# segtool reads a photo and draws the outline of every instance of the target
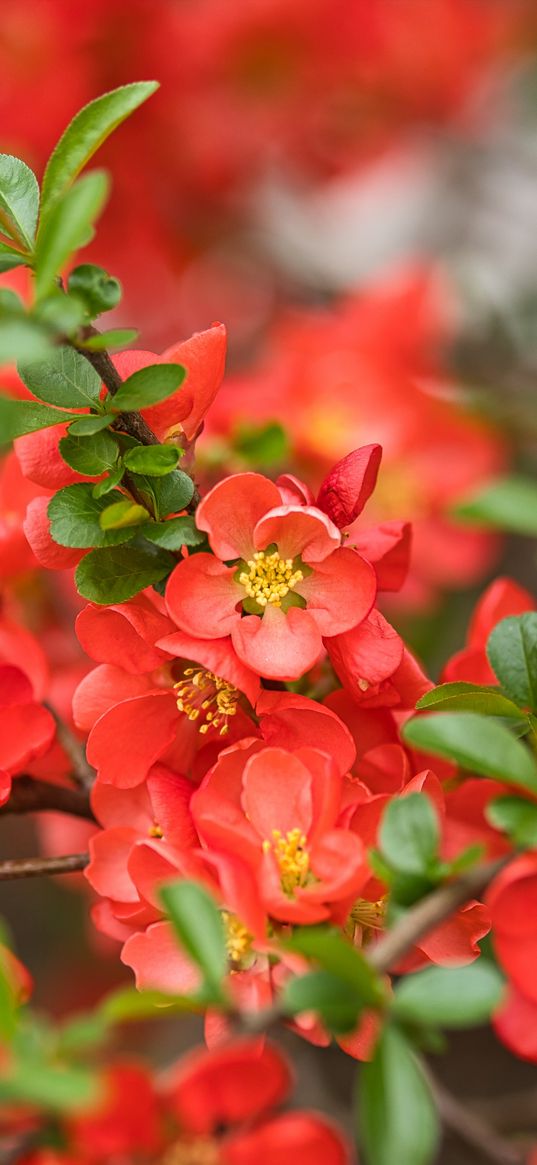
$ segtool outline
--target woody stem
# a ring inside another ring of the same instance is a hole
[[[16,859],[0,862],[0,881],[12,880],[37,876],[60,874],[79,871],[85,868],[89,861],[89,853],[81,853],[52,858],[44,858]]]

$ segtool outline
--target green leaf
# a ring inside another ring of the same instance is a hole
[[[94,550],[84,557],[76,569],[75,580],[79,593],[88,600],[103,605],[110,605],[123,602],[167,576],[176,564],[175,559],[167,552],[145,543],[141,545],[120,546]],[[133,534],[133,529],[129,531],[117,531],[115,536]]]
[[[277,464],[285,459],[288,453],[288,440],[284,428],[277,422],[270,422],[261,426],[241,426],[233,442],[236,450],[247,461],[256,467],[263,466],[271,466]]]
[[[192,499],[194,491],[194,484],[189,475],[180,470],[175,470],[162,478],[142,479],[150,482],[155,500],[159,517],[163,518],[170,514],[176,514],[185,508]]]
[[[115,418],[111,414],[99,415],[93,414],[91,415],[82,417],[69,426],[69,434],[76,436],[90,436],[107,428],[113,424]]]
[[[410,875],[426,875],[437,856],[440,832],[437,814],[429,798],[423,793],[413,793],[389,802],[382,818],[379,837],[379,842],[382,855],[394,869]]]
[[[402,1033],[392,1027],[386,1027],[379,1039],[373,1060],[362,1067],[360,1075],[359,1133],[364,1148],[367,1165],[432,1165],[438,1147],[439,1135],[438,1119],[430,1089],[420,1063]]]
[[[502,976],[492,962],[481,958],[469,965],[458,967],[429,967],[422,971],[404,977],[396,986],[393,1012],[399,1020],[407,1023],[446,1028],[466,1028],[487,1023],[500,1002],[504,987]]]
[[[100,515],[99,522],[102,530],[116,530],[141,525],[149,519],[149,512],[142,506],[125,498],[120,501],[113,503],[105,508]]]
[[[12,238],[25,249],[31,250],[33,245],[39,208],[39,187],[35,175],[29,167],[17,157],[0,153],[0,230]]]
[[[487,820],[496,828],[508,834],[514,845],[522,848],[537,849],[537,805],[533,802],[514,796],[502,796],[495,799],[487,806],[486,813]]]
[[[317,970],[302,976],[295,976],[287,981],[281,994],[281,1003],[286,1015],[296,1015],[305,1012],[314,1012],[334,1034],[343,1034],[352,1031],[364,1006],[359,991],[337,976],[326,970]]]
[[[72,254],[89,241],[92,225],[103,207],[108,191],[108,179],[103,171],[95,171],[82,178],[58,200],[46,221],[41,223],[37,239],[35,254],[35,282],[37,299],[41,299],[51,291],[55,285],[56,277]]]
[[[537,770],[535,762],[527,748],[512,735],[506,727],[493,718],[469,712],[447,712],[430,714],[414,718],[405,724],[402,734],[406,742],[424,752],[442,756],[454,761],[463,768],[480,775],[488,776],[537,792]]]
[[[91,483],[81,482],[66,487],[57,492],[49,502],[48,509],[51,536],[59,545],[76,548],[99,547],[109,547],[126,541],[133,536],[133,530],[103,530],[99,520],[102,513],[110,504],[110,497],[94,498]],[[123,496],[118,492],[112,500],[123,501]]]
[[[104,1015],[99,1011],[76,1015],[63,1024],[58,1033],[57,1051],[60,1055],[72,1058],[86,1054],[100,1047],[109,1035],[109,1024]]]
[[[106,430],[87,437],[70,434],[60,440],[59,447],[60,453],[64,461],[72,468],[83,475],[90,476],[97,476],[112,468],[118,460],[119,450],[117,443]]]
[[[104,269],[94,264],[87,263],[79,265],[72,270],[68,279],[68,289],[80,298],[92,318],[106,311],[110,311],[118,305],[121,299],[122,291],[121,285],[118,279],[109,275]]]
[[[96,1077],[87,1070],[75,1067],[61,1067],[28,1060],[17,1063],[9,1074],[1,1078],[0,1085],[0,1100],[15,1101],[62,1113],[88,1107],[99,1099],[99,1090]]]
[[[120,482],[124,473],[124,468],[122,463],[118,464],[106,477],[93,485],[92,494],[94,498],[99,498],[111,492]]]
[[[225,932],[221,914],[213,899],[202,886],[192,881],[182,880],[162,887],[160,896],[182,946],[201,971],[207,986],[219,996],[222,992],[222,981],[227,973],[228,963]]]
[[[180,452],[176,445],[158,445],[146,446],[140,445],[131,449],[125,454],[124,461],[126,468],[140,474],[160,477],[169,474],[176,466],[180,458]]]
[[[23,360],[27,362],[45,359],[53,349],[50,333],[45,327],[29,317],[4,317],[0,318],[0,364],[13,363]]]
[[[138,329],[128,328],[123,329],[113,329],[88,338],[80,345],[85,349],[92,351],[99,351],[107,349],[123,348],[138,338]]]
[[[28,262],[28,258],[24,255],[0,241],[0,273],[6,272]]]
[[[144,531],[144,537],[159,546],[171,551],[178,550],[185,546],[193,547],[201,544],[205,539],[205,534],[196,528],[194,517],[182,516],[162,522],[150,524]]]
[[[57,333],[62,333],[68,336],[73,336],[81,325],[87,321],[87,313],[81,300],[66,294],[58,289],[39,302],[35,310],[35,314],[38,319]]]
[[[175,363],[163,363],[148,366],[137,371],[127,378],[110,401],[110,406],[117,412],[134,411],[156,404],[170,396],[178,389],[185,379],[186,371],[182,365]]]
[[[359,996],[364,1007],[380,1007],[385,1001],[384,989],[373,970],[362,954],[346,941],[337,929],[319,926],[310,926],[296,929],[291,938],[285,944],[286,949],[300,954],[319,963],[321,967],[351,987]]]
[[[521,709],[496,688],[491,686],[481,686],[461,681],[443,684],[426,693],[416,704],[417,709],[441,708],[447,711],[472,711],[494,716],[510,717],[520,719],[522,714]]]
[[[469,520],[475,523],[531,536],[537,534],[537,484],[534,480],[518,476],[511,476],[495,481],[465,501],[458,504],[454,512],[456,517]]]
[[[197,1010],[197,996],[168,995],[156,990],[147,990],[142,992],[133,987],[124,987],[114,991],[99,1004],[98,1014],[108,1023],[120,1023],[132,1021],[136,1022],[145,1019],[168,1018],[171,1013],[193,1012]],[[198,1007],[203,1008],[201,1002]]]
[[[63,346],[53,350],[47,359],[28,366],[21,362],[18,367],[19,375],[30,392],[39,399],[53,405],[64,408],[83,408],[98,406],[102,386],[100,377],[91,365],[80,353],[69,347]]]
[[[522,706],[537,711],[537,612],[528,612],[521,615],[504,618],[492,631],[487,642],[487,654],[491,665],[500,682],[510,696]]]
[[[10,399],[0,397],[0,431],[2,435],[2,440],[10,441],[20,436],[77,419],[78,414],[58,409],[29,401],[14,401]]]
[[[112,132],[158,88],[158,82],[139,82],[126,85],[104,94],[91,102],[78,112],[61,137],[48,161],[42,185],[42,212],[48,214],[51,208],[64,193],[100,146]]]

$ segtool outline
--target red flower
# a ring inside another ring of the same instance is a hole
[[[516,615],[535,610],[535,603],[531,593],[509,578],[500,577],[494,580],[480,598],[475,608],[469,627],[465,648],[454,655],[445,667],[442,677],[442,682],[466,681],[486,685],[499,683],[489,663],[486,653],[486,644],[489,636],[495,626],[507,616]]]
[[[230,635],[237,654],[252,670],[271,679],[296,680],[315,663],[321,654],[323,636],[336,635],[351,629],[367,615],[372,606],[376,583],[373,569],[361,556],[341,546],[341,533],[323,512],[312,506],[282,505],[279,489],[267,479],[254,473],[232,476],[213,488],[201,503],[196,514],[198,527],[207,532],[215,557],[201,552],[180,563],[169,580],[166,597],[169,611],[183,630],[208,639]]]
[[[498,959],[516,990],[532,1003],[537,1005],[537,981],[535,975],[537,955],[537,930],[535,923],[537,908],[537,853],[531,852],[513,860],[494,880],[487,893],[487,902],[491,913],[494,944]]]

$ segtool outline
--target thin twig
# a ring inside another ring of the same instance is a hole
[[[445,1126],[458,1136],[464,1142],[480,1152],[482,1156],[497,1165],[524,1165],[527,1156],[517,1147],[504,1138],[479,1115],[450,1093],[428,1070],[429,1081],[439,1114]]]
[[[44,705],[55,719],[58,740],[72,763],[73,769],[72,775],[76,783],[84,790],[89,790],[95,781],[96,773],[87,760],[84,746],[50,703],[43,701]]]
[[[88,792],[84,790],[68,788],[25,775],[14,778],[9,799],[0,809],[0,817],[15,814],[44,811],[56,811],[93,821],[95,820],[91,807]]]
[[[44,858],[16,859],[0,862],[0,881],[4,881],[31,877],[69,873],[79,871],[85,868],[89,861],[89,853],[81,853],[52,858]]]
[[[380,974],[384,974],[393,969],[418,941],[455,912],[460,907],[483,892],[492,880],[511,859],[510,855],[468,870],[452,881],[444,884],[421,900],[407,912],[393,928],[388,930],[376,946],[369,949],[367,954],[370,965]]]

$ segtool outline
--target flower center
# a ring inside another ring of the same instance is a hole
[[[242,969],[243,960],[250,954],[252,940],[252,936],[246,927],[236,915],[223,909],[221,913],[226,935],[226,947],[231,970],[237,970]]]
[[[263,849],[265,853],[273,852],[279,869],[282,889],[286,895],[291,896],[297,887],[306,885],[312,879],[306,835],[302,833],[300,829],[296,828],[284,834],[275,828],[272,832],[272,840],[264,840]]]
[[[353,923],[365,930],[381,930],[384,926],[387,904],[387,900],[384,898],[374,902],[363,899],[357,899],[351,910],[350,917]]]
[[[200,720],[199,732],[205,735],[212,727],[221,735],[225,735],[229,729],[229,719],[236,714],[240,691],[230,683],[212,672],[199,667],[187,667],[183,673],[183,678],[174,685],[177,695],[177,706],[180,711],[185,713],[190,721]]]
[[[260,607],[264,608],[269,604],[281,608],[283,598],[305,577],[302,569],[294,569],[293,559],[283,559],[276,550],[271,553],[260,551],[254,553],[253,558],[247,561],[245,565],[248,569],[241,570],[237,580],[245,589],[248,598],[253,599]]]
[[[162,1165],[218,1165],[221,1160],[221,1154],[217,1141],[211,1137],[200,1136],[190,1139],[182,1138],[169,1147],[163,1158]]]

